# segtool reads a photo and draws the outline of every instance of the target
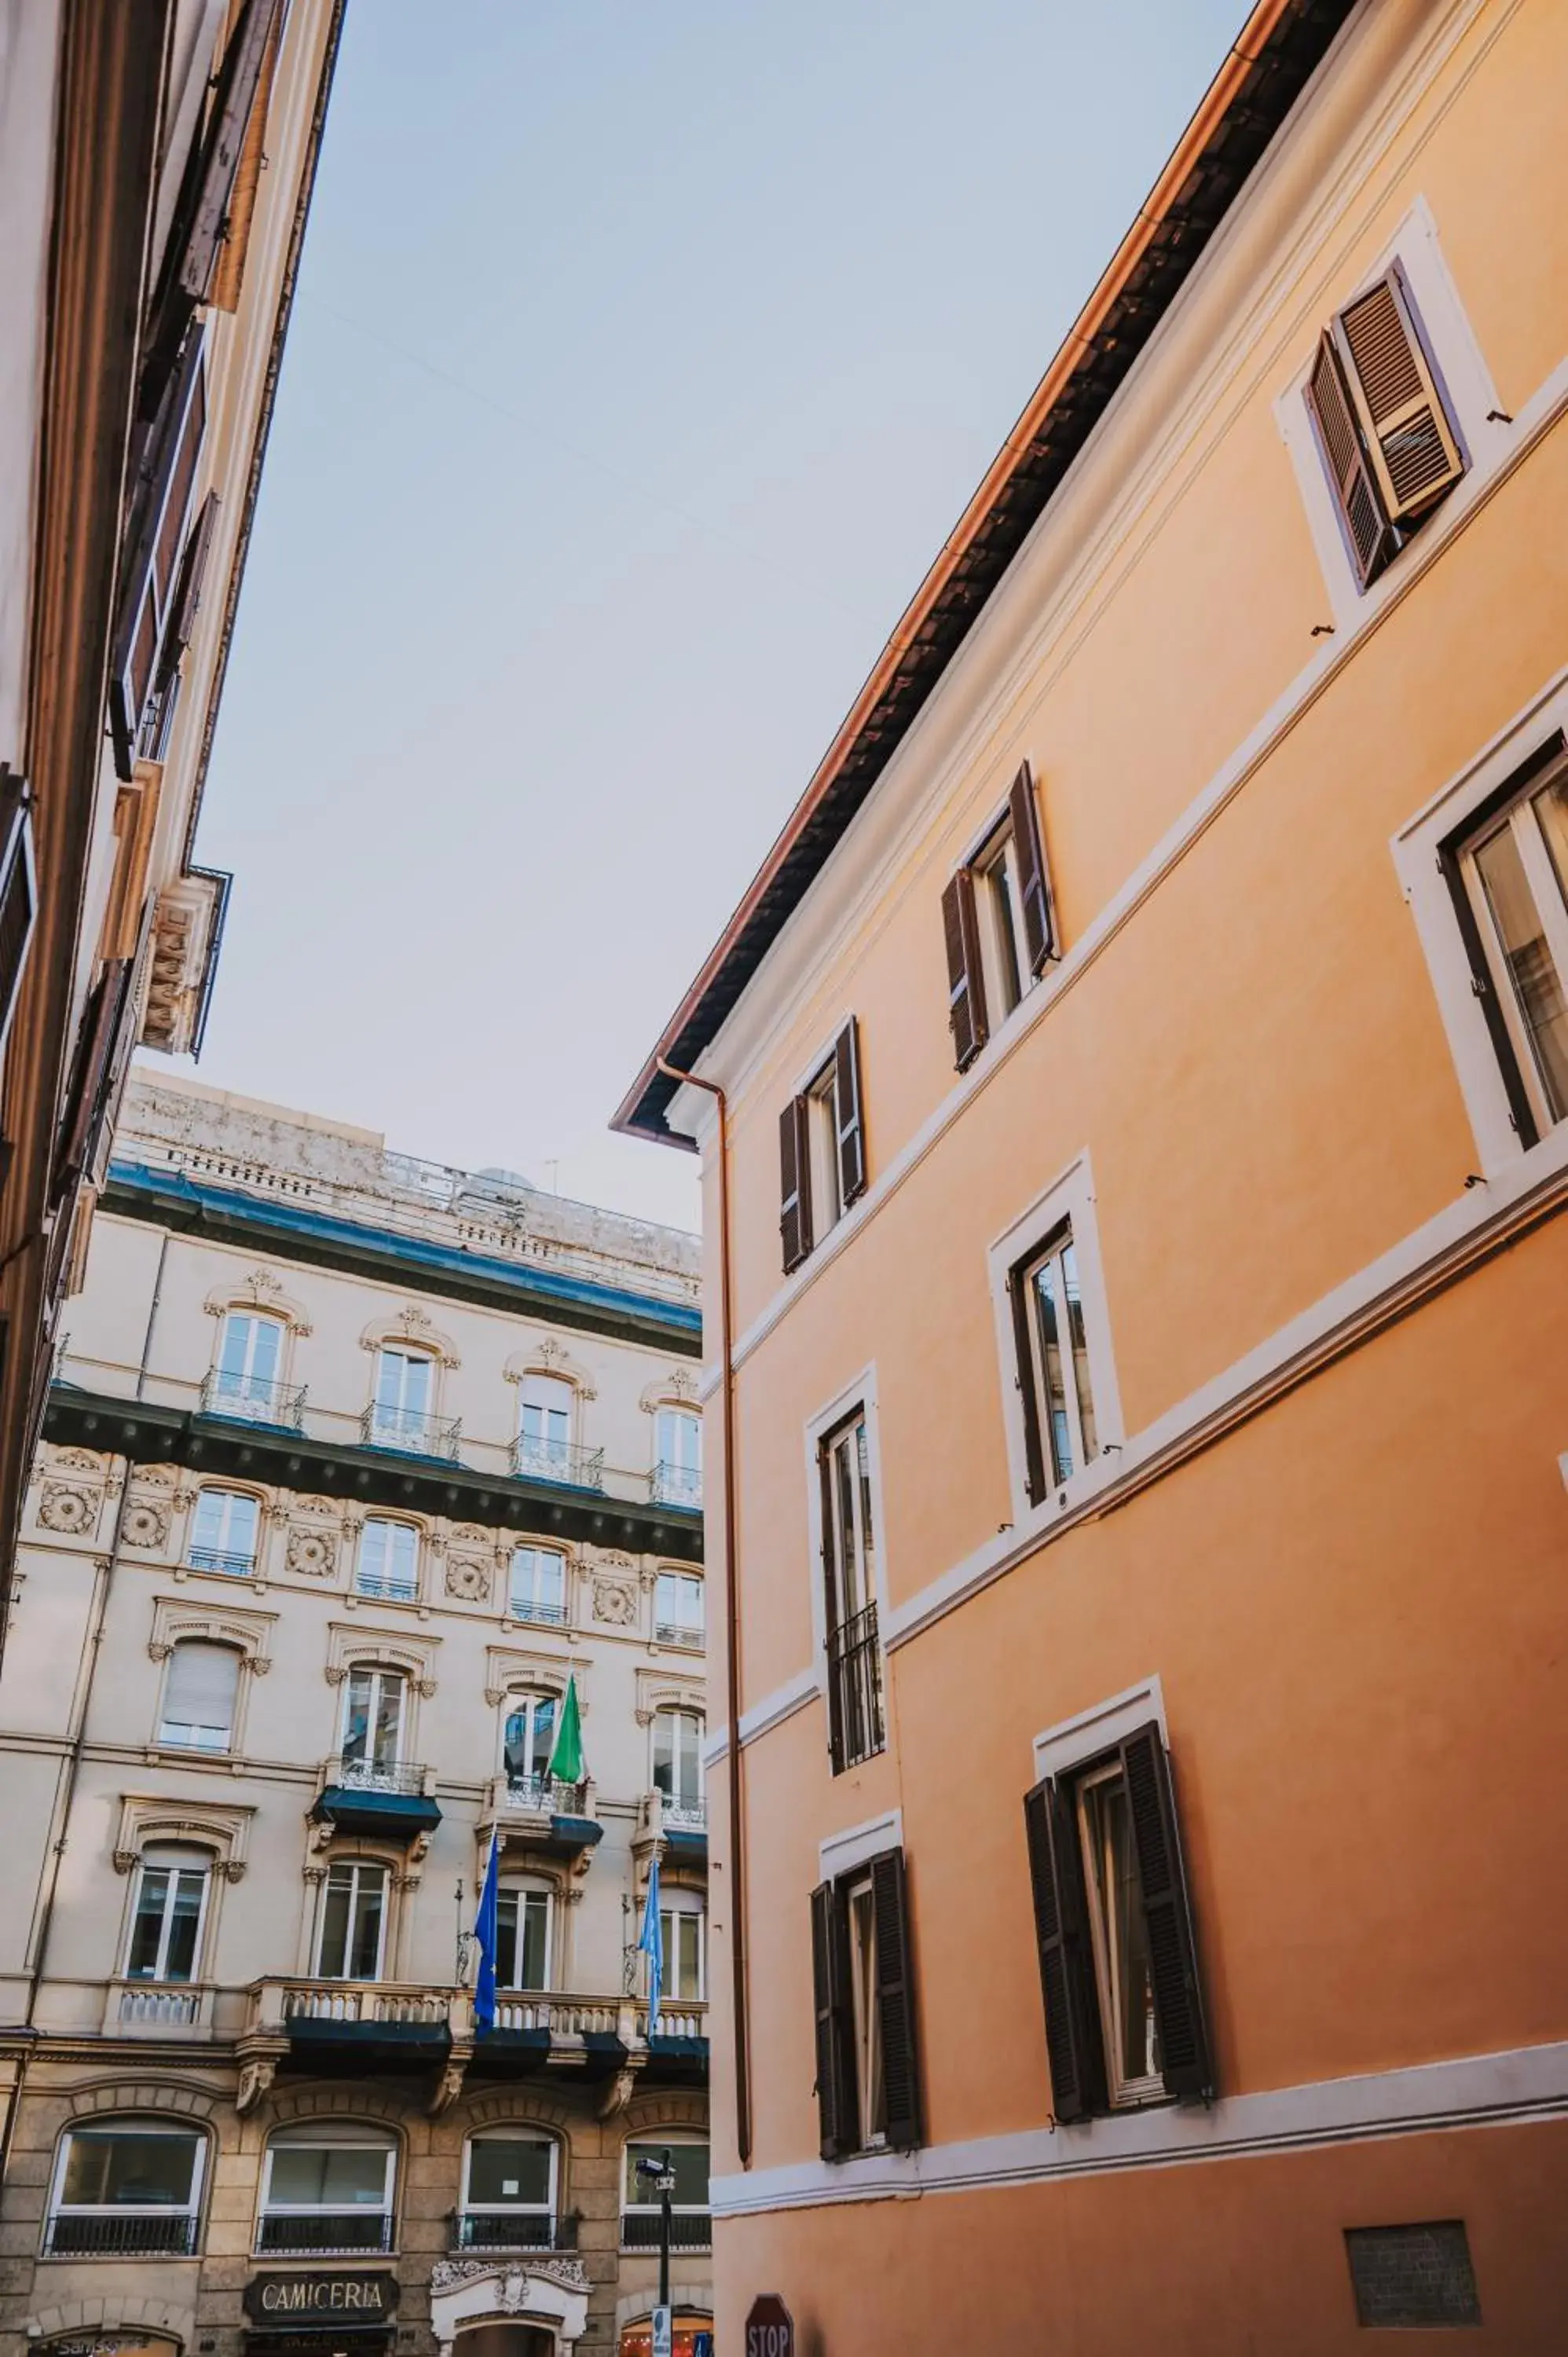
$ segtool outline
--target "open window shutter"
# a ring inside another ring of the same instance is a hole
[[[941,909],[950,986],[950,1025],[952,1032],[957,1070],[963,1071],[973,1060],[989,1037],[972,877],[967,869],[961,869],[950,878],[942,894]]]
[[[1168,1761],[1158,1724],[1149,1723],[1122,1742],[1122,1756],[1146,1922],[1154,2005],[1166,2092],[1177,2099],[1200,2100],[1212,2093],[1212,2077]]]
[[[1026,760],[1020,768],[1010,791],[1011,824],[1018,871],[1027,957],[1031,973],[1037,976],[1056,950],[1054,915],[1031,767]]]
[[[160,659],[165,634],[173,618],[180,552],[206,425],[206,383],[202,338],[199,333],[188,345],[184,361],[151,436],[133,504],[111,669],[110,719],[118,774],[128,782],[133,778],[137,743],[150,698],[164,667]]]
[[[1070,1803],[1052,1779],[1045,1779],[1026,1794],[1024,1804],[1054,2116],[1064,2124],[1088,2117],[1105,2105],[1104,2069],[1093,1998],[1079,1863]]]
[[[1307,405],[1314,417],[1360,586],[1364,588],[1389,562],[1397,548],[1396,537],[1386,515],[1365,456],[1333,339],[1325,334],[1307,382]]]
[[[156,684],[161,688],[178,666],[189,643],[199,609],[204,580],[220,505],[219,493],[210,490],[204,499],[187,536],[158,657]]]
[[[858,2148],[854,2076],[849,2067],[849,1979],[845,1912],[837,1886],[827,1881],[814,1889],[811,1900],[817,2079],[821,2153],[823,2160],[835,2160]]]
[[[232,183],[223,239],[211,281],[209,300],[216,308],[232,312],[238,308],[251,231],[263,166],[266,126],[282,38],[284,11],[274,13]]]
[[[30,818],[30,794],[24,780],[0,764],[0,1046],[4,1045],[17,999],[32,938],[37,910],[37,895]]]
[[[1337,316],[1333,333],[1357,408],[1384,511],[1394,523],[1409,523],[1420,517],[1462,477],[1465,464],[1420,337],[1401,274],[1396,266]]]
[[[249,0],[228,44],[220,70],[218,93],[204,141],[188,232],[178,259],[177,280],[185,294],[197,303],[206,302],[210,293],[216,263],[229,223],[231,202],[274,31],[282,14],[282,0]]]
[[[57,1206],[89,1167],[96,1147],[98,1125],[126,1020],[126,1007],[135,960],[126,958],[106,961],[82,1016],[64,1109],[51,1197]]]
[[[866,1171],[857,1021],[852,1017],[839,1035],[835,1044],[835,1092],[837,1110],[837,1150],[839,1160],[841,1200],[845,1206],[865,1190]]]
[[[1027,1492],[1031,1504],[1038,1504],[1047,1492],[1039,1405],[1035,1372],[1029,1289],[1022,1266],[1013,1271],[1009,1283],[1014,1325],[1018,1383],[1026,1448],[1026,1473]]]
[[[780,1114],[780,1172],[781,1207],[780,1226],[784,1274],[789,1274],[809,1255],[812,1243],[810,1185],[809,1106],[804,1097],[793,1097]]]
[[[920,2142],[920,2106],[916,2050],[906,1873],[902,1848],[875,1856],[870,1866],[876,1947],[876,2001],[881,2040],[887,2143],[895,2150],[910,2150]]]

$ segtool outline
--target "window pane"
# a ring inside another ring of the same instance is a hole
[[[205,1881],[205,1877],[199,1872],[182,1871],[177,1874],[169,1915],[167,1945],[163,1977],[170,1981],[188,1981],[193,1970]]]
[[[335,1870],[329,1878],[325,1897],[318,1968],[323,1976],[332,1978],[345,1977],[348,1953],[349,1910],[352,1895],[352,1878]]]
[[[73,2132],[62,2187],[61,2201],[69,2205],[158,2205],[179,2208],[189,2205],[199,2139],[192,2136],[150,2134],[122,2129]]]
[[[294,2206],[335,2209],[360,2206],[381,2207],[384,2205],[387,2154],[383,2147],[318,2147],[280,2144],[273,2147],[269,2207]]]
[[[1091,1785],[1084,1796],[1090,1880],[1105,1952],[1102,2000],[1117,2079],[1123,2083],[1143,2081],[1160,2073],[1145,1923],[1133,1843],[1127,1791],[1120,1773]]]
[[[544,2140],[484,2139],[475,2142],[470,2149],[468,2201],[471,2207],[482,2207],[513,2203],[547,2207],[551,2198],[551,2146]]]
[[[345,1759],[359,1760],[366,1756],[375,1688],[371,1673],[356,1669],[350,1676],[343,1749]]]
[[[1079,1417],[1085,1461],[1090,1461],[1099,1452],[1090,1386],[1088,1352],[1074,1246],[1070,1239],[1063,1247],[1061,1258]]]
[[[383,1672],[379,1679],[373,1739],[374,1758],[379,1764],[395,1764],[399,1755],[403,1694],[403,1683],[401,1677]]]
[[[378,1976],[383,1883],[381,1869],[360,1869],[354,1904],[353,1938],[351,1954],[351,1976],[360,1979],[373,1979]]]
[[[547,1944],[549,1905],[548,1894],[541,1891],[529,1891],[521,1894],[522,1932],[520,1986],[528,1990],[542,1990],[549,1986]]]
[[[1475,852],[1487,900],[1553,1117],[1561,1120],[1568,1110],[1568,1005],[1510,823],[1503,826]]]
[[[1047,1431],[1055,1480],[1059,1483],[1069,1480],[1074,1469],[1062,1358],[1061,1273],[1055,1254],[1040,1264],[1034,1275],[1034,1292],[1044,1392],[1044,1420]]]
[[[153,1977],[156,1974],[161,1944],[164,1918],[171,1877],[168,1870],[144,1871],[127,1962],[127,1976],[134,1978]]]
[[[519,1893],[502,1889],[498,1892],[497,1917],[497,1941],[495,1969],[498,1986],[516,1987],[517,1941]]]
[[[668,2147],[675,2185],[671,2199],[675,2207],[706,2209],[709,2204],[709,2148],[704,2145],[671,2145]],[[660,2198],[657,2190],[638,2178],[635,2166],[640,2158],[660,2163],[666,2147],[655,2142],[639,2142],[626,2147],[626,2192],[628,2206],[658,2207]]]

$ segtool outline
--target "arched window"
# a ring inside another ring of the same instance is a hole
[[[559,2190],[560,2147],[553,2138],[517,2126],[490,2129],[469,2139],[466,2147],[458,2235],[459,2247],[473,2249],[550,2248],[555,2245]]]
[[[674,1887],[661,1888],[660,1931],[663,1955],[662,2004],[705,2001],[705,1907],[701,1894]]]
[[[521,1391],[518,1470],[564,1482],[572,1478],[573,1413],[575,1398],[574,1385],[559,1377],[532,1372],[524,1377]]]
[[[403,1762],[405,1732],[407,1682],[402,1671],[372,1663],[352,1665],[348,1679],[340,1765],[342,1781],[396,1789],[395,1772]]]
[[[170,2124],[159,2119],[132,2118],[70,2128],[61,2138],[50,2192],[44,2246],[46,2255],[114,2255],[188,2256],[196,2251],[206,2139],[187,2123]]]
[[[627,2143],[625,2152],[621,2248],[629,2251],[658,2249],[660,2231],[660,2199],[655,2178],[667,2150],[675,2181],[671,2195],[671,2249],[680,2250],[707,2249],[711,2244],[708,2143],[679,2130]]]
[[[560,1626],[566,1620],[565,1557],[557,1550],[521,1544],[514,1551],[510,1566],[510,1610],[513,1619]]]
[[[267,2145],[256,2248],[258,2252],[347,2253],[391,2250],[395,2186],[396,2143],[387,2131],[356,2123],[314,2123],[276,2130]]]
[[[498,1890],[498,1931],[496,1973],[498,1987],[533,1992],[548,1990],[552,1985],[553,1894],[549,1885],[539,1881],[503,1883]]]
[[[434,1404],[435,1361],[428,1352],[389,1343],[381,1345],[378,1352],[375,1388],[367,1437],[371,1444],[424,1452],[429,1448]]]
[[[512,1696],[504,1730],[505,1768],[510,1794],[514,1801],[543,1804],[550,1797],[549,1764],[555,1740],[558,1706],[555,1696],[541,1693],[522,1693]]]
[[[139,1867],[124,1968],[125,1978],[133,1982],[188,1983],[197,1975],[212,1862],[209,1852],[184,1844],[148,1846]]]
[[[413,1523],[384,1517],[368,1517],[362,1528],[356,1561],[355,1584],[357,1593],[384,1600],[415,1601],[418,1595],[419,1533]]]
[[[187,1639],[174,1645],[166,1668],[157,1738],[159,1745],[212,1752],[228,1751],[232,1741],[242,1656],[232,1647],[199,1639]]]
[[[704,1585],[700,1575],[669,1571],[658,1574],[655,1598],[655,1635],[657,1642],[701,1650],[705,1642]]]
[[[655,1462],[653,1482],[655,1501],[696,1507],[703,1503],[702,1423],[700,1415],[691,1409],[669,1405],[659,1408],[655,1415]]]
[[[254,1495],[224,1488],[208,1487],[199,1491],[191,1522],[186,1560],[194,1568],[247,1577],[254,1571],[258,1556],[261,1505]]]
[[[217,1365],[211,1383],[212,1403],[225,1415],[248,1416],[264,1422],[274,1420],[278,1409],[286,1326],[283,1320],[253,1310],[233,1309],[224,1318]]]
[[[381,1976],[386,1923],[387,1868],[379,1861],[358,1858],[335,1860],[328,1871],[323,1893],[317,1947],[317,1974],[324,1979],[374,1981]]]
[[[663,1797],[665,1822],[699,1826],[705,1824],[705,1803],[702,1753],[703,1721],[700,1714],[683,1708],[665,1707],[656,1713],[653,1725],[653,1784]]]

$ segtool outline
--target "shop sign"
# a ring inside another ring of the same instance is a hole
[[[242,2305],[252,2319],[292,2326],[313,2322],[372,2324],[389,2319],[396,2309],[398,2280],[391,2271],[366,2273],[301,2271],[256,2276],[245,2287]]]
[[[754,2301],[746,2325],[745,2357],[794,2357],[793,2324],[788,2310],[778,2295],[761,2295]]]

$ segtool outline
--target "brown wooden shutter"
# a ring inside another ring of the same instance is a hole
[[[953,1038],[957,1070],[964,1071],[983,1048],[989,1036],[972,880],[968,869],[961,869],[950,878],[942,894],[941,907],[950,986],[950,1024]]]
[[[1466,464],[1422,340],[1398,265],[1339,314],[1333,331],[1356,409],[1384,511],[1393,523],[1412,523],[1422,516],[1463,476]]]
[[[845,1207],[865,1190],[866,1168],[857,1021],[853,1016],[839,1035],[834,1047],[837,1134],[841,1199]]]
[[[188,228],[178,260],[178,281],[187,295],[198,304],[208,300],[220,249],[228,226],[231,199],[274,31],[281,14],[282,0],[248,0],[228,44],[219,73],[216,101],[205,137]]]
[[[1054,913],[1031,767],[1027,761],[1022,764],[1010,791],[1011,824],[1017,866],[1028,962],[1031,974],[1038,975],[1056,950]]]
[[[205,576],[220,505],[219,493],[210,490],[204,499],[187,536],[178,577],[170,604],[167,624],[160,649],[158,665],[158,684],[162,686],[181,661],[190,640],[200,605]]]
[[[1031,1503],[1039,1504],[1048,1489],[1031,1322],[1034,1313],[1025,1265],[1012,1271],[1009,1281],[1026,1452],[1026,1491]]]
[[[30,815],[30,793],[24,780],[0,764],[0,1046],[4,1045],[16,1004],[33,936],[37,909],[37,892]]]
[[[1397,538],[1386,516],[1365,455],[1333,339],[1324,335],[1306,387],[1308,408],[1315,421],[1358,579],[1363,589],[1384,567],[1397,550]]]
[[[91,1163],[97,1142],[99,1119],[116,1060],[134,962],[129,958],[106,961],[86,1006],[79,1030],[60,1130],[50,1202],[57,1207]]]
[[[780,1226],[784,1274],[789,1274],[809,1255],[812,1246],[810,1166],[809,1104],[803,1095],[792,1098],[780,1114],[780,1179],[781,1205]]]
[[[836,2160],[857,2149],[859,2142],[854,2077],[849,2050],[852,2030],[846,1910],[835,1883],[824,1882],[811,1892],[812,1968],[816,2026],[816,2091],[819,2109],[821,2154],[823,2160]]]
[[[1125,1739],[1121,1748],[1146,1925],[1155,2020],[1166,2093],[1181,2100],[1203,2100],[1212,2093],[1212,2076],[1168,1761],[1158,1724],[1151,1722]]]
[[[266,125],[283,33],[283,11],[274,13],[255,92],[238,159],[227,212],[225,231],[211,281],[209,298],[214,307],[231,312],[238,308],[251,231],[263,165]]]
[[[901,1847],[875,1856],[870,1862],[876,1951],[876,2003],[881,2040],[886,2140],[893,2150],[910,2150],[920,2143],[920,2118],[906,1869]]]
[[[1070,1802],[1052,1779],[1045,1779],[1026,1794],[1024,1805],[1054,2115],[1059,2123],[1080,2120],[1106,2108],[1105,2073],[1094,1994],[1077,1839]]]
[[[162,647],[174,612],[181,548],[206,426],[206,392],[203,340],[199,333],[188,344],[181,368],[150,436],[133,502],[111,671],[110,716],[117,773],[128,782],[133,779],[137,746],[147,707],[163,670]]]

